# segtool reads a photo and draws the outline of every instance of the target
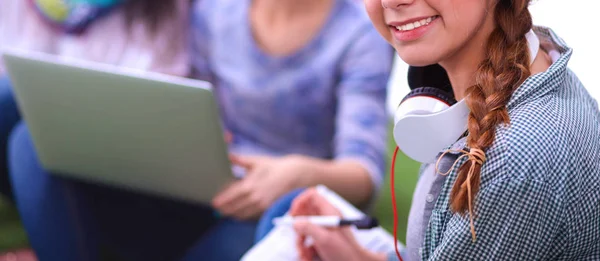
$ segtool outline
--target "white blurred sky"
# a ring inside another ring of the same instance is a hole
[[[600,74],[600,66],[597,65],[600,60],[599,50],[600,42],[600,21],[598,20],[600,5],[600,1],[596,0],[533,0],[530,10],[532,14],[535,25],[542,25],[552,28],[573,50],[573,54],[569,63],[569,68],[575,72],[593,97],[600,101],[600,78],[596,73]],[[389,113],[393,113],[400,100],[408,93],[409,89],[406,80],[406,71],[408,66],[398,58],[388,88],[389,93],[388,102]]]

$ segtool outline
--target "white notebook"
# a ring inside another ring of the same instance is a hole
[[[246,253],[241,260],[244,261],[295,261],[299,259],[295,243],[297,238],[297,235],[291,226],[275,226],[267,235],[267,236]],[[374,252],[387,253],[394,252],[394,243],[393,236],[381,227],[377,227],[369,230],[363,230],[353,229],[353,232],[360,245]],[[340,210],[344,218],[349,219],[359,219],[366,215],[334,192],[323,186],[318,186],[316,190]],[[404,247],[399,244],[400,248]]]

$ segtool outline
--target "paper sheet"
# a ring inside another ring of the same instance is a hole
[[[295,245],[297,235],[291,226],[276,226],[266,237],[251,249],[242,257],[241,261],[294,261],[298,260],[298,254]],[[353,232],[360,245],[373,252],[388,253],[394,251],[394,241],[392,235],[380,227],[367,230],[361,230],[353,229]],[[340,210],[345,219],[356,219],[361,218],[366,215],[357,209],[338,195],[324,186],[318,186],[316,190],[321,194]]]

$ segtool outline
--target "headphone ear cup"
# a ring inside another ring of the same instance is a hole
[[[430,65],[421,67],[409,66],[408,73],[408,84],[411,90],[425,86],[433,87],[447,92],[452,93],[452,87],[448,76],[444,68],[437,64]]]
[[[449,106],[453,105],[457,102],[454,97],[451,93],[445,91],[437,88],[431,87],[419,87],[421,88],[416,88],[412,90],[403,98],[402,102],[403,102],[407,99],[417,96],[424,96],[434,98],[439,100],[445,103]]]

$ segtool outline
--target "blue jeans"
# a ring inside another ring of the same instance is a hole
[[[9,199],[12,199],[12,192],[9,180],[7,164],[7,148],[8,138],[11,131],[18,121],[20,117],[18,111],[16,103],[14,99],[11,86],[8,77],[5,75],[0,77],[0,193]]]
[[[256,223],[217,218],[210,207],[194,205],[105,186],[85,183],[49,174],[40,165],[28,131],[25,124],[21,123],[13,130],[9,146],[9,161],[11,178],[17,205],[31,244],[41,261],[49,260],[74,261],[99,260],[99,256],[115,256],[122,260],[166,261],[177,260],[238,260],[252,246],[255,233]]]
[[[256,243],[263,239],[272,229],[274,226],[272,222],[273,219],[282,216],[289,210],[294,199],[304,191],[304,189],[297,189],[285,195],[280,198],[270,207],[265,211],[260,220],[258,224],[255,239]]]

